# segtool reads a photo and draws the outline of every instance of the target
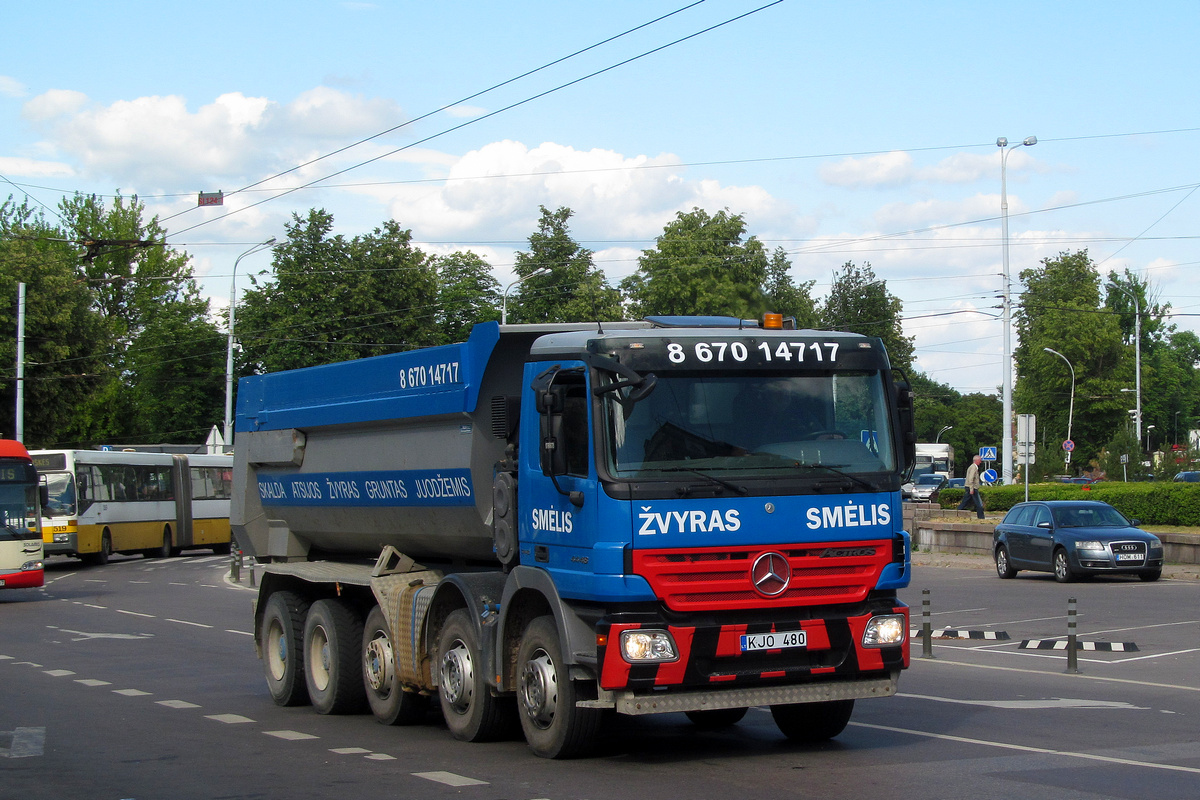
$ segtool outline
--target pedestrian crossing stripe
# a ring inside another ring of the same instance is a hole
[[[1100,652],[1138,652],[1139,649],[1135,642],[1106,642],[1076,641],[1076,650]],[[1053,650],[1062,651],[1069,649],[1067,640],[1040,639],[1022,640],[1018,649]]]

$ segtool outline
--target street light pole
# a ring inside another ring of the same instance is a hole
[[[502,296],[502,314],[501,325],[507,324],[507,300],[509,291],[515,286],[531,278],[548,273],[551,269],[548,267],[542,267],[523,277],[520,277],[508,285],[505,289]]]
[[[1150,453],[1150,431],[1156,427],[1155,425],[1149,425],[1146,429],[1146,444],[1147,452]]]
[[[1003,431],[1002,442],[1002,484],[1012,484],[1013,448],[1012,417],[1012,354],[1011,331],[1011,300],[1010,285],[1008,205],[1006,187],[1006,165],[1008,154],[1014,149],[1021,146],[1033,146],[1038,142],[1035,136],[1028,136],[1021,143],[1010,145],[1006,137],[1000,137],[995,141],[1001,152],[1001,189],[1003,276],[1003,346],[1004,350],[1002,396]]]
[[[1075,374],[1072,363],[1061,353],[1048,347],[1043,347],[1044,351],[1058,356],[1066,362],[1070,370],[1071,378],[1071,386],[1067,438],[1068,441],[1073,441],[1072,436],[1073,412],[1073,401],[1075,386]],[[1065,459],[1069,464],[1070,456],[1070,452],[1068,451]]]
[[[947,431],[952,429],[954,426],[947,425],[938,432],[935,437],[935,443],[939,443],[941,435]]]
[[[225,451],[231,449],[233,442],[233,352],[236,298],[236,277],[238,265],[242,258],[274,245],[276,241],[276,237],[271,237],[266,241],[256,244],[238,256],[235,260],[231,281],[226,366],[226,392],[223,436]]]

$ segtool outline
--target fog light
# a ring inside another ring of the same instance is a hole
[[[907,634],[905,618],[902,614],[873,616],[868,622],[864,631],[862,642],[863,647],[879,647],[897,645],[903,643]]]
[[[630,663],[647,662],[673,662],[679,658],[672,638],[667,631],[641,630],[628,630],[621,632],[621,649],[624,659]]]
[[[54,543],[69,543],[69,534],[62,533],[54,534],[53,539]]]

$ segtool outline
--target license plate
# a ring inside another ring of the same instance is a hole
[[[1116,556],[1117,561],[1140,561],[1144,560],[1144,556],[1139,553],[1118,553]]]
[[[799,631],[781,632],[758,634],[748,634],[740,636],[741,652],[782,649],[806,646],[806,634],[804,630]]]

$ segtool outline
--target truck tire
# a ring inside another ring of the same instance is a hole
[[[456,739],[473,742],[493,741],[503,737],[511,726],[502,701],[490,692],[483,670],[480,645],[472,620],[465,609],[458,609],[448,615],[439,633],[437,641],[437,661],[439,672],[439,701],[448,729]]]
[[[771,713],[780,731],[791,740],[804,743],[820,743],[839,735],[847,725],[853,712],[854,699],[820,702],[771,706]]]
[[[582,685],[570,679],[568,666],[564,662],[557,628],[553,616],[547,615],[534,619],[524,633],[518,651],[518,690],[521,725],[528,745],[536,755],[548,758],[569,758],[583,754],[591,748],[600,729],[603,711],[597,709],[577,708],[576,702],[580,697]]]
[[[265,677],[271,695],[276,705],[289,706],[308,704],[309,698],[304,674],[303,657],[303,639],[305,623],[309,605],[301,596],[289,591],[280,591],[272,594],[267,601],[260,630],[260,651],[263,655]]]
[[[409,725],[421,722],[430,705],[428,696],[403,690],[398,684],[392,641],[384,613],[379,606],[374,606],[368,616],[363,630],[362,643],[362,661],[363,681],[369,706],[377,721],[386,725]]]
[[[364,624],[350,605],[338,599],[323,599],[313,603],[308,612],[304,627],[304,671],[308,693],[314,709],[320,714],[349,714],[362,712],[366,706],[366,697],[359,665]]]

